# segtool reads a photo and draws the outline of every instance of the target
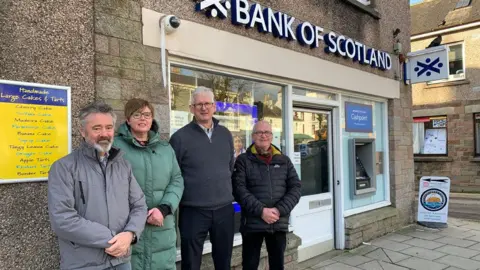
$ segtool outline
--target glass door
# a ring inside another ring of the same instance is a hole
[[[298,107],[294,107],[293,110],[294,151],[297,158],[295,166],[301,180],[302,188],[302,197],[293,214],[293,218],[295,233],[302,238],[302,244],[299,248],[299,260],[302,261],[318,255],[334,248],[334,220],[332,182],[333,176],[332,130],[331,115],[331,111],[316,110]]]

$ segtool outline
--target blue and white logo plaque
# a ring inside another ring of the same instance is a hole
[[[448,79],[449,75],[448,64],[448,49],[445,45],[414,52],[408,54],[408,60],[405,64],[405,82],[408,84],[413,84],[423,82],[433,81],[445,79]]]
[[[437,223],[441,223],[446,224],[448,216],[448,207],[450,188],[450,179],[446,177],[425,176],[420,179],[419,184],[418,214],[417,219],[418,222]]]

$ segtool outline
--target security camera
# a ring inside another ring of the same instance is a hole
[[[176,29],[180,27],[181,23],[181,21],[177,16],[173,15],[166,15],[161,18],[160,22],[161,26],[163,24],[165,31],[166,34],[169,34],[175,31]]]

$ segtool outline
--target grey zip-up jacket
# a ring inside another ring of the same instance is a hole
[[[49,171],[48,188],[48,206],[51,225],[58,238],[61,260],[60,269],[70,269],[99,270],[130,261],[130,255],[120,258],[113,257],[105,253],[105,248],[109,247],[108,241],[117,234],[126,231],[134,232],[139,238],[144,228],[147,216],[147,208],[144,195],[132,173],[131,165],[122,157],[123,153],[114,147],[110,150],[107,164],[105,169],[101,166],[95,149],[83,142],[79,149],[55,162]]]

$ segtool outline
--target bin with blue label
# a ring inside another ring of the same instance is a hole
[[[417,222],[424,226],[432,228],[443,228],[447,227],[450,186],[451,181],[448,177],[430,176],[425,176],[420,179],[419,188],[418,209]]]

